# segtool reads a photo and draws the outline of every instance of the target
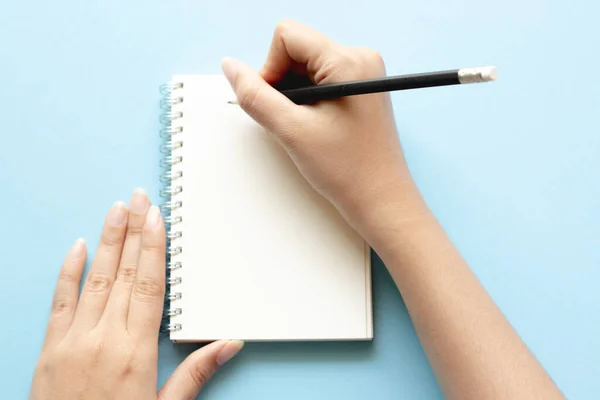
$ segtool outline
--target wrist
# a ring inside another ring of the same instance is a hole
[[[347,206],[344,213],[346,218],[353,227],[373,246],[373,242],[377,242],[382,235],[386,235],[386,231],[393,230],[397,232],[410,231],[416,224],[420,224],[432,218],[431,212],[426,204],[413,180],[409,179],[399,179],[371,191],[368,195],[362,196],[361,200]]]

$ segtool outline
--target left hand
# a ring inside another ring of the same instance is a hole
[[[58,279],[44,345],[33,378],[30,399],[194,399],[204,383],[227,361],[241,349],[243,341],[216,341],[194,352],[179,366],[157,394],[158,335],[162,316],[165,287],[165,228],[158,207],[152,206],[143,190],[136,190],[131,200],[130,209],[122,202],[115,203],[107,215],[96,255],[79,297],[78,293],[86,257],[85,241],[79,239],[68,253]]]

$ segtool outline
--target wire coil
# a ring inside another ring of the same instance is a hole
[[[160,191],[160,197],[164,200],[160,207],[167,231],[167,250],[166,259],[167,265],[166,290],[164,308],[161,326],[161,333],[166,334],[183,329],[181,323],[176,323],[173,319],[182,314],[182,307],[176,303],[182,299],[182,293],[176,290],[174,286],[182,284],[182,278],[178,276],[172,276],[173,272],[183,268],[182,262],[177,260],[184,250],[180,243],[174,244],[175,241],[180,240],[183,234],[178,225],[182,222],[182,216],[172,214],[183,207],[182,200],[176,198],[184,191],[181,182],[184,172],[177,168],[184,159],[180,152],[183,146],[182,134],[184,130],[182,124],[183,112],[178,107],[184,102],[183,91],[184,84],[180,82],[172,82],[161,86],[160,91],[161,96],[160,105],[161,110],[160,119],[161,128],[159,133],[161,140],[160,150],[161,156],[160,165],[162,172],[159,177],[162,187]]]

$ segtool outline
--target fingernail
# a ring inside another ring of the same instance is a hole
[[[126,206],[124,202],[118,200],[109,211],[107,217],[107,223],[112,226],[119,226],[125,221],[127,212]]]
[[[81,238],[80,238],[75,241],[75,242],[70,251],[71,251],[71,256],[74,258],[81,258],[83,255],[85,251],[85,240]]]
[[[157,227],[159,223],[160,219],[160,212],[157,206],[153,205],[154,206],[151,206],[149,210],[146,218],[146,222],[145,222],[148,227]]]
[[[219,366],[223,365],[234,357],[244,346],[244,342],[239,340],[233,340],[226,344],[220,351],[217,357],[217,362]]]
[[[137,214],[145,214],[149,207],[149,203],[148,198],[144,189],[140,188],[136,188],[131,199],[130,204],[130,212]]]
[[[229,58],[224,58],[222,61],[222,67],[224,74],[230,83],[231,84],[233,85],[239,71],[239,61]]]

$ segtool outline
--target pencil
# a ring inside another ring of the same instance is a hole
[[[280,92],[296,104],[308,104],[323,100],[330,100],[348,96],[414,89],[442,86],[488,82],[497,80],[497,67],[490,66],[486,67],[469,68],[385,77],[379,78],[309,86],[295,89],[284,90]],[[238,104],[236,100],[231,100],[229,104]]]

